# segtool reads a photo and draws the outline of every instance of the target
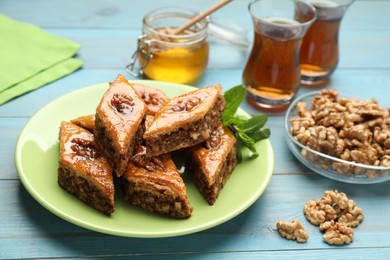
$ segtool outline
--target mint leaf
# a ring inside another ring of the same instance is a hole
[[[230,117],[230,118],[224,121],[223,122],[225,126],[235,126],[239,128],[241,128],[241,127],[245,122],[246,121],[238,117]]]
[[[264,139],[268,139],[270,136],[270,129],[266,128],[267,129],[259,129],[256,131],[249,134],[248,135],[255,141],[253,142],[257,142]]]
[[[246,89],[243,85],[238,85],[234,87],[225,92],[224,95],[226,103],[226,106],[223,114],[222,117],[223,120],[227,120],[231,117],[233,117],[241,103],[244,99],[246,95]]]
[[[242,159],[242,147],[247,147],[251,152],[250,158],[254,158],[260,155],[256,151],[255,143],[261,140],[269,138],[270,134],[270,129],[266,128],[263,128],[267,121],[267,116],[263,114],[259,114],[252,117],[248,119],[242,119],[235,115],[236,112],[241,103],[244,99],[246,95],[246,89],[243,85],[239,85],[232,88],[224,93],[226,104],[224,112],[222,116],[222,120],[223,124],[231,130],[235,136],[237,140],[237,158],[240,163]]]
[[[244,133],[240,131],[238,131],[238,135],[240,138],[243,144],[252,152],[252,156],[250,157],[254,158],[258,156],[259,154],[257,152],[255,147],[255,143],[253,139]]]
[[[238,132],[233,132],[236,138],[237,142],[237,158],[238,162],[241,162],[242,160],[242,151],[241,153],[242,147],[242,142],[237,133]]]
[[[240,125],[238,127],[256,142],[265,139],[269,138],[270,134],[270,129],[266,128],[265,130],[263,127],[266,123],[268,118],[267,119],[267,115],[259,114],[252,117],[244,122]]]
[[[245,132],[252,132],[256,131],[261,128],[266,124],[268,118],[267,117],[267,116],[262,114],[258,114],[245,121],[242,125],[242,128],[245,129]]]

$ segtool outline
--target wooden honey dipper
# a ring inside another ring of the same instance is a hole
[[[170,38],[169,35],[177,35],[181,33],[196,23],[200,21],[209,15],[222,7],[232,1],[233,0],[221,0],[216,4],[195,16],[190,20],[186,23],[177,28],[173,29],[169,27],[164,28],[160,33],[164,33],[168,36],[161,36],[161,35],[157,37],[163,40],[168,40],[169,42]]]
[[[218,2],[218,3],[204,11],[205,12],[200,13],[194,17],[186,23],[181,26],[174,29],[170,31],[170,34],[176,35],[181,33],[194,24],[205,18],[207,16],[214,12],[225,5],[232,1],[233,0],[222,0]]]

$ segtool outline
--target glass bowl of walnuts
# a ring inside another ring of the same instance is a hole
[[[381,107],[375,99],[367,100],[360,100],[356,98],[342,96],[336,91],[332,89],[325,89],[318,92],[307,93],[295,99],[288,109],[285,116],[285,127],[287,143],[294,156],[307,167],[317,173],[331,179],[347,183],[364,184],[378,183],[390,180],[390,108],[385,109]]]

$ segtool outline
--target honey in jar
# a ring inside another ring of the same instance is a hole
[[[138,59],[141,66],[141,73],[147,78],[160,81],[193,84],[201,77],[207,66],[209,53],[209,46],[207,40],[207,21],[203,20],[195,24],[180,34],[175,35],[170,33],[176,28],[185,23],[198,13],[189,9],[176,7],[177,8],[170,7],[168,8],[161,8],[148,13],[143,20],[143,34],[138,41]]]

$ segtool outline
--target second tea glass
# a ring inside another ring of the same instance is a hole
[[[300,56],[301,60],[301,82],[303,86],[310,87],[319,87],[327,85],[331,74],[333,73],[337,66],[339,58],[339,48],[338,37],[341,21],[348,7],[352,4],[354,0],[306,0],[309,2],[316,8],[317,14],[317,18],[308,30],[302,43]],[[298,19],[306,19],[303,17],[298,17]]]
[[[313,6],[303,1],[283,0],[256,0],[249,3],[249,10],[254,26],[254,41],[251,53],[248,60],[243,73],[243,82],[248,90],[248,102],[252,105],[263,110],[278,112],[286,109],[295,95],[300,85],[300,48],[302,40],[307,30],[316,18],[316,12]],[[302,17],[298,21],[296,17]]]

